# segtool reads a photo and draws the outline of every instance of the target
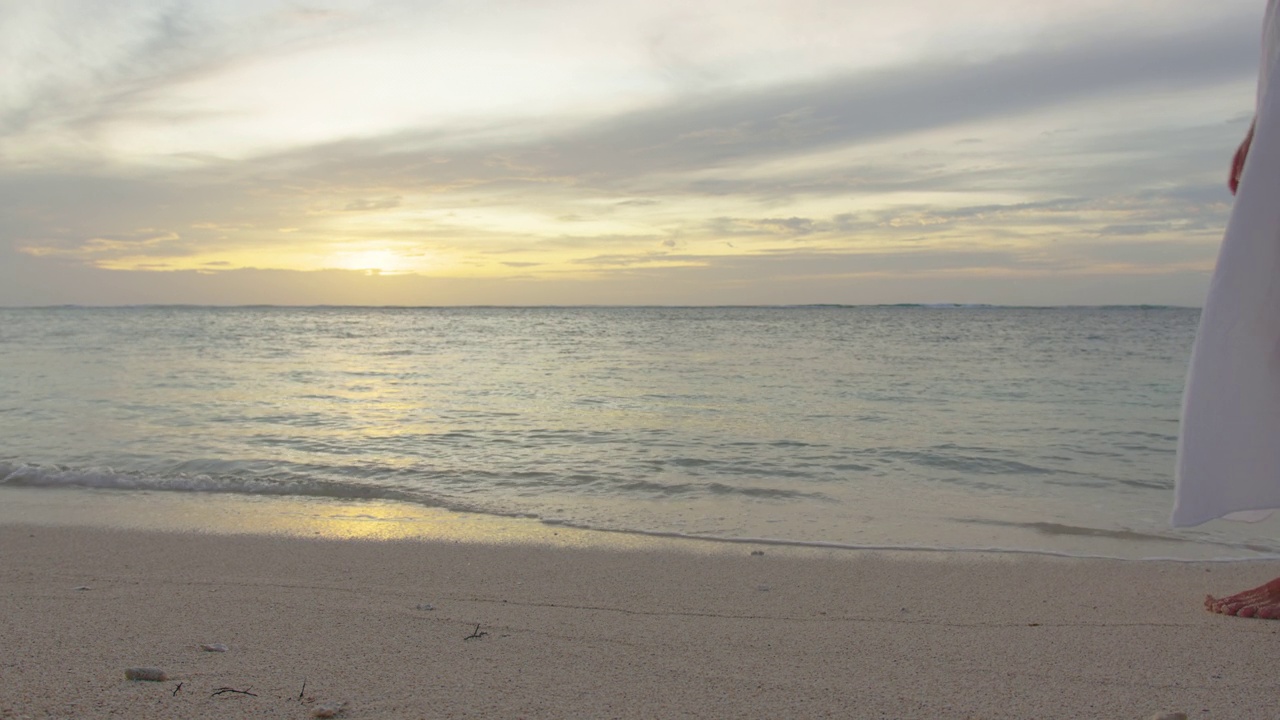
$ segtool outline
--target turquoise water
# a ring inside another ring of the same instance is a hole
[[[97,488],[122,493],[226,493],[402,502],[598,529],[865,547],[991,548],[1129,557],[1243,557],[1280,550],[1272,526],[1219,523],[1179,533],[1167,528],[1181,387],[1199,311],[1174,308],[805,307],[801,308],[470,308],[433,309],[139,307],[0,309],[0,486]]]

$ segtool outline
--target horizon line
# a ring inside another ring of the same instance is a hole
[[[36,305],[0,305],[3,310],[72,309],[190,308],[195,309],[484,309],[813,309],[900,308],[941,309],[1188,309],[1202,310],[1202,306],[1142,303],[1125,304],[1121,303],[1034,305],[938,302],[934,303],[868,303],[852,304],[836,303],[718,304],[693,305],[689,304],[611,304],[597,303],[575,304],[504,304],[406,305],[392,304],[378,305],[314,303],[306,304],[251,303],[241,304],[151,303],[87,304],[71,303]]]

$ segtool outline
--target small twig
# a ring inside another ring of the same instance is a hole
[[[475,629],[472,634],[464,638],[464,640],[478,639],[488,635],[488,632],[480,632],[480,624],[477,624]]]
[[[302,702],[304,698],[305,689],[307,681],[304,677],[304,681],[302,687],[298,696],[298,702]]]
[[[176,696],[181,689],[184,683],[183,682],[179,682],[175,688],[172,694],[174,696]]]
[[[215,690],[211,695],[211,697],[226,693],[233,693],[246,695],[254,697],[258,696],[248,690],[240,690],[228,687],[222,687]]]

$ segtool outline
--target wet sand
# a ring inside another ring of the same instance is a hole
[[[1237,590],[1280,574],[1276,563],[1195,564],[972,555],[801,552],[761,546],[639,541],[629,548],[548,542],[317,539],[38,526],[7,523],[0,530],[0,717],[152,718],[309,717],[325,703],[347,702],[339,718],[651,718],[655,717],[1148,718],[1160,711],[1182,711],[1192,718],[1271,717],[1276,709],[1273,661],[1280,649],[1280,622],[1225,618],[1202,611],[1203,595]],[[158,667],[170,677],[161,683],[125,680],[127,667]],[[201,643],[223,643],[227,652],[204,652]]]

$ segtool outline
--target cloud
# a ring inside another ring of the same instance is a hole
[[[354,212],[380,210],[390,209],[400,206],[401,202],[401,197],[392,197],[388,198],[368,199],[359,199],[348,202],[342,209],[346,212]]]
[[[754,222],[757,226],[790,235],[808,235],[815,232],[814,220],[808,218],[792,217],[790,218],[765,218]]]
[[[1256,38],[1250,28],[1221,24],[1169,35],[1149,37],[1107,37],[1064,47],[1037,48],[980,62],[921,63],[737,93],[721,92],[699,100],[682,99],[669,105],[608,119],[521,151],[510,149],[517,161],[552,177],[620,177],[701,169],[727,162],[759,161],[783,154],[799,154],[1018,115],[1076,102],[1115,102],[1133,94],[1162,89],[1185,89],[1249,78],[1256,69]],[[452,167],[469,170],[475,162],[464,155]]]
[[[319,268],[380,258],[414,258],[411,272],[506,275],[512,269],[529,269],[528,282],[572,282],[576,292],[607,276],[688,281],[686,300],[703,279],[709,299],[753,281],[803,294],[854,277],[947,278],[948,288],[986,273],[1165,274],[1190,298],[1230,205],[1222,183],[1224,160],[1248,118],[1249,88],[1256,61],[1256,27],[1241,21],[1240,2],[1194,23],[1065,31],[1021,42],[896,58],[891,64],[821,65],[821,72],[735,77],[740,57],[727,47],[700,55],[687,34],[654,35],[654,61],[681,77],[664,93],[636,90],[645,101],[595,105],[581,112],[517,119],[497,112],[461,121],[401,122],[398,127],[316,143],[264,146],[251,157],[219,157],[200,148],[146,161],[111,153],[113,132],[168,118],[177,137],[189,133],[210,104],[178,102],[196,84],[248,70],[266,58],[303,57],[329,46],[352,48],[341,6],[319,5],[315,14],[266,6],[222,15],[189,2],[125,2],[119,8],[113,43],[90,33],[96,65],[72,55],[75,24],[53,32],[55,62],[45,74],[0,81],[0,157],[21,160],[0,165],[0,248],[67,273],[70,260],[102,267],[147,269],[167,278],[183,267],[254,282],[295,276],[247,273],[245,266]],[[410,5],[391,4],[382,15],[422,19]],[[239,288],[230,281],[199,280],[200,287]],[[32,22],[50,24],[62,16],[42,10]],[[29,64],[34,48],[5,51]],[[279,51],[265,45],[282,37],[297,43]],[[618,297],[652,297],[640,284]],[[266,27],[274,21],[290,24],[281,34]],[[286,282],[305,296],[307,282]],[[367,18],[361,28],[386,30]]]
[[[622,211],[671,205],[674,198],[724,198],[785,204],[795,198],[877,193],[990,191],[1095,196],[1139,188],[1159,179],[1220,170],[1226,139],[1236,133],[1216,121],[1185,126],[1144,122],[1140,127],[1078,131],[1047,141],[1012,141],[999,133],[1017,134],[1021,117],[1076,105],[1084,117],[1107,107],[1119,113],[1136,97],[1168,88],[1212,89],[1246,81],[1254,70],[1248,30],[1221,24],[1193,31],[1150,37],[1106,37],[1078,45],[1041,47],[980,62],[897,67],[735,93],[724,91],[693,102],[684,97],[665,105],[594,121],[536,140],[502,141],[500,132],[481,145],[451,149],[445,136],[405,134],[310,148],[262,160],[317,177],[375,177],[392,188],[418,187],[447,197],[551,204],[555,217],[584,219],[600,212],[584,213],[570,199],[597,197]],[[993,135],[978,143],[939,142],[930,152],[909,157],[878,149],[883,143],[957,127],[968,135],[983,124]],[[845,165],[811,159],[855,149]],[[733,143],[706,133],[724,127],[736,129]]]
[[[575,277],[426,278],[413,275],[372,276],[356,271],[305,272],[282,270],[234,269],[205,274],[195,271],[103,271],[75,264],[0,255],[0,305],[189,303],[202,304],[353,304],[357,305],[578,304],[755,304],[942,302],[983,302],[1013,304],[1194,304],[1207,277],[1203,256],[1201,267],[1176,266],[1160,271],[1144,260],[1150,248],[1131,246],[1136,262],[1126,262],[1125,249],[1112,245],[1102,251],[1120,253],[1105,271],[1091,270],[1085,262],[1059,263],[1019,259],[1016,253],[984,251],[943,254],[896,251],[869,254],[783,253],[772,256],[677,256],[674,264],[634,262],[612,269],[596,266],[590,275]],[[1187,257],[1206,254],[1204,245],[1186,248]]]

